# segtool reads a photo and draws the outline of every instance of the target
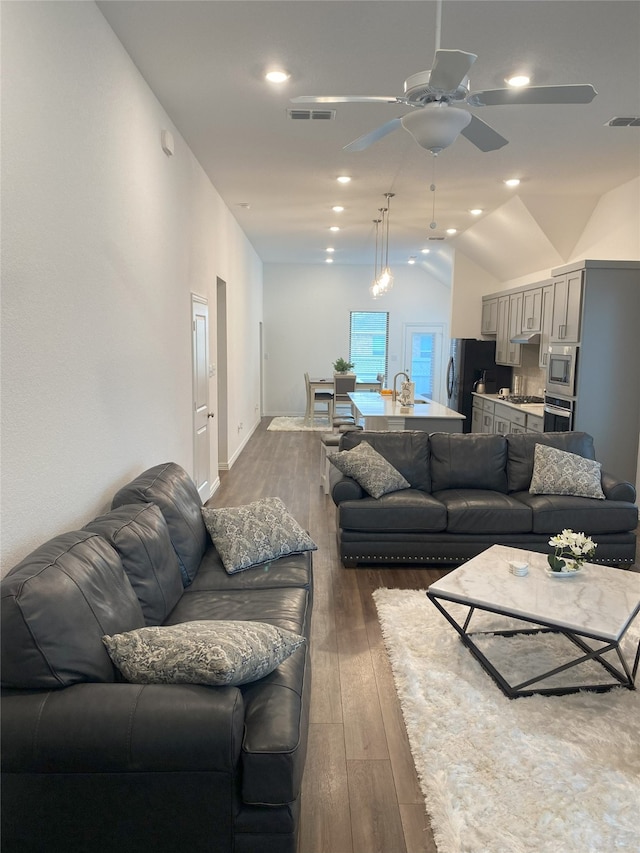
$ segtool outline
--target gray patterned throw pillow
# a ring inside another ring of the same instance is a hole
[[[532,478],[529,490],[530,494],[546,494],[578,496],[605,500],[601,485],[601,463],[547,445],[535,444],[534,465]]]
[[[113,662],[128,682],[142,684],[181,684],[186,683],[224,686],[250,683],[270,673],[305,641],[304,637],[266,623],[246,621],[195,621],[171,626],[152,626],[110,636],[104,635],[102,639]]]
[[[362,441],[353,449],[332,454],[329,459],[342,473],[354,479],[371,495],[376,499],[388,493],[404,489],[411,488],[410,483],[380,454],[367,441]]]
[[[217,509],[202,507],[202,513],[205,525],[220,556],[226,571],[231,574],[292,554],[317,549],[316,545],[306,532],[289,513],[281,499],[276,497],[268,497],[243,506]]]

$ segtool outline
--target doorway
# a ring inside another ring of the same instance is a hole
[[[411,381],[415,383],[415,392],[430,398],[437,402],[442,402],[443,388],[443,356],[444,324],[404,324],[404,370],[411,376]]]
[[[228,389],[227,338],[227,286],[225,281],[217,276],[216,283],[216,302],[217,316],[216,321],[217,345],[217,393],[218,433],[218,468],[225,470],[229,470],[228,429]]]
[[[204,298],[192,293],[192,388],[193,410],[193,476],[196,487],[203,503],[211,496],[210,466],[209,403],[209,336],[208,301]]]

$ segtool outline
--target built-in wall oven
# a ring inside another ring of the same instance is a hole
[[[546,386],[546,392],[551,395],[558,395],[566,397],[575,396],[577,364],[579,347],[574,345],[550,345],[548,352]]]
[[[572,400],[550,396],[545,394],[543,411],[544,417],[544,432],[558,432],[571,431],[573,427],[573,419],[574,403]]]

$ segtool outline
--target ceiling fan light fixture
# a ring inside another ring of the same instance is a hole
[[[469,124],[472,117],[470,113],[465,110],[440,102],[434,102],[416,110],[402,117],[401,122],[404,129],[408,131],[419,145],[435,155],[453,143],[458,136]]]

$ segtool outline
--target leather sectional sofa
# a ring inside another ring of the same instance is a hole
[[[337,534],[340,557],[347,568],[363,564],[442,564],[463,562],[496,543],[542,552],[553,552],[547,540],[567,527],[588,534],[597,544],[595,563],[624,566],[635,563],[637,515],[635,486],[601,471],[601,485],[605,499],[549,494],[529,494],[536,443],[551,447],[591,460],[596,459],[592,437],[582,432],[506,435],[352,431],[342,436],[338,450],[349,451],[365,440],[405,478],[411,487],[373,498],[354,480],[330,465],[330,491],[337,508]]]
[[[198,853],[295,853],[301,784],[306,751],[310,690],[309,648],[305,642],[270,674],[242,686],[204,686],[200,684],[126,683],[106,652],[101,637],[150,625],[174,625],[195,620],[257,620],[309,638],[312,601],[312,562],[310,552],[282,557],[267,565],[228,575],[202,521],[200,498],[191,479],[179,466],[168,462],[142,474],[116,494],[111,512],[77,531],[56,536],[22,561],[2,580],[2,850],[8,853],[91,851],[98,853]],[[180,571],[194,578],[185,589]]]

